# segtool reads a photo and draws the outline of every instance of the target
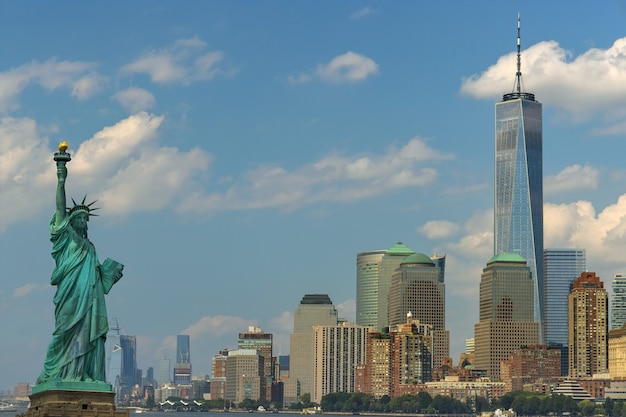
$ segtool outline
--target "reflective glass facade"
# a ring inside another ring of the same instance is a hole
[[[616,274],[612,282],[611,312],[611,330],[621,328],[626,322],[626,275],[620,274]]]
[[[534,282],[533,294],[534,306],[534,321],[541,323],[543,314],[543,203],[542,180],[542,106],[531,94],[521,93],[520,95],[507,94],[504,100],[496,104],[495,113],[495,179],[494,202],[494,254],[509,253],[517,253],[527,260]]]
[[[569,365],[568,354],[568,307],[567,302],[573,281],[581,275],[586,269],[586,251],[582,249],[544,249],[544,314],[543,318],[544,340],[547,344],[560,348],[561,352],[561,369],[563,374],[567,374]]]
[[[357,254],[357,263],[356,314],[356,324],[364,326],[372,326],[378,329],[378,315],[379,273],[381,262],[386,250],[377,250],[375,251],[370,251]]]

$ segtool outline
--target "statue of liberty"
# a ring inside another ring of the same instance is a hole
[[[67,143],[63,141],[54,157],[57,167],[56,210],[50,222],[51,241],[53,245],[52,256],[56,262],[51,278],[51,284],[57,287],[53,301],[55,308],[55,326],[51,342],[48,347],[44,366],[36,385],[57,385],[64,382],[81,385],[101,384],[106,382],[105,369],[106,354],[105,345],[108,323],[105,301],[105,295],[122,276],[123,265],[108,258],[100,265],[95,247],[88,238],[88,220],[95,208],[90,207],[96,202],[85,204],[85,197],[78,205],[72,198],[73,208],[66,207],[65,183],[67,176],[66,163],[70,161],[70,155],[66,153]]]

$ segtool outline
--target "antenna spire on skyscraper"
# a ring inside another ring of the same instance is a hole
[[[503,101],[522,98],[525,99],[535,101],[534,94],[530,93],[524,92],[522,79],[521,64],[521,23],[520,14],[518,11],[517,24],[517,68],[513,91],[509,93],[503,95]]]

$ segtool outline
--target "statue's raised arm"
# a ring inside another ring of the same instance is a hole
[[[56,197],[56,214],[55,223],[57,226],[62,223],[66,216],[66,202],[65,183],[67,176],[67,169],[66,164],[71,159],[70,154],[66,152],[68,146],[67,142],[64,141],[60,143],[58,148],[59,152],[55,153],[54,158],[57,168],[57,180],[58,178]]]

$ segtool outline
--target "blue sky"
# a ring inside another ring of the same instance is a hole
[[[305,293],[328,293],[343,317],[355,319],[356,253],[390,247],[400,240],[418,253],[447,253],[447,321],[455,364],[478,318],[478,285],[482,268],[492,254],[494,103],[514,87],[517,12],[521,12],[523,85],[543,103],[545,247],[581,247],[587,249],[587,266],[609,285],[614,273],[626,272],[626,167],[626,2],[591,3],[559,1],[388,2],[348,1],[193,1],[183,2],[145,1],[96,3],[5,1],[0,3],[0,306],[3,336],[0,340],[0,389],[9,389],[19,382],[33,382],[39,374],[53,327],[49,219],[54,210],[55,170],[52,155],[61,139],[69,141],[68,196],[98,200],[101,215],[90,222],[90,235],[102,260],[108,256],[125,264],[125,276],[107,296],[108,311],[125,333],[137,335],[139,368],[157,367],[160,356],[174,358],[176,334],[190,334],[194,375],[210,374],[210,359],[219,349],[236,347],[237,333],[254,324],[276,335],[275,354],[287,354],[293,311]]]

